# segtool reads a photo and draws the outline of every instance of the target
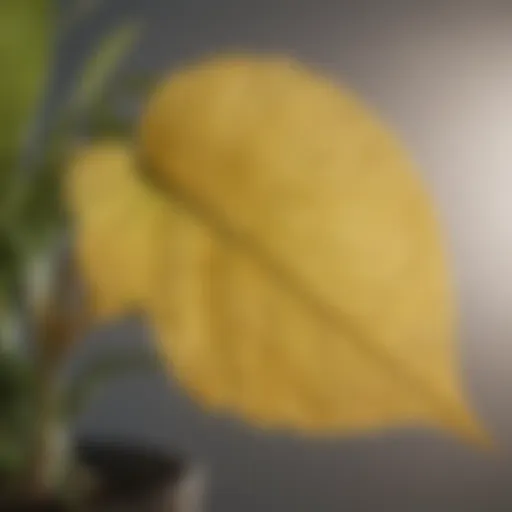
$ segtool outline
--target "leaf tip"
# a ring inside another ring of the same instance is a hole
[[[498,445],[494,437],[483,423],[475,414],[468,410],[464,409],[457,416],[454,420],[448,427],[452,432],[455,435],[469,444],[485,452],[489,453],[496,452]]]

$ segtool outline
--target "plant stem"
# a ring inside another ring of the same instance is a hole
[[[69,348],[88,326],[88,311],[83,300],[77,307],[70,307],[70,294],[76,291],[77,281],[76,271],[72,261],[65,261],[57,273],[50,293],[42,306],[34,309],[36,337],[37,339],[35,365],[36,378],[34,427],[28,468],[27,479],[23,482],[32,497],[39,498],[54,492],[61,483],[59,479],[65,475],[54,474],[56,470],[60,470],[63,463],[67,464],[71,455],[65,447],[55,445],[62,428],[68,429],[67,418],[62,418],[61,396],[58,387],[59,370]]]
[[[52,451],[52,439],[57,422],[55,402],[55,384],[54,379],[55,369],[51,361],[38,361],[35,402],[36,412],[30,459],[29,458],[28,474],[26,483],[28,487],[27,491],[32,497],[37,498],[43,497],[50,492],[52,484],[49,480],[48,469],[54,455]]]

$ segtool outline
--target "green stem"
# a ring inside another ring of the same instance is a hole
[[[49,467],[53,462],[52,439],[58,420],[56,413],[55,394],[55,369],[51,361],[41,361],[37,372],[35,406],[37,410],[36,421],[33,432],[31,449],[28,464],[28,473],[26,482],[28,494],[37,498],[45,495],[51,491],[52,483],[49,479]]]
[[[37,341],[35,359],[36,384],[34,405],[36,414],[27,470],[27,476],[23,483],[34,498],[56,491],[64,475],[53,473],[67,463],[70,455],[66,447],[55,445],[62,427],[69,428],[66,418],[62,417],[60,403],[61,398],[58,386],[59,370],[69,348],[86,327],[88,317],[86,309],[83,304],[78,310],[71,310],[67,304],[69,297],[68,291],[76,286],[74,265],[67,261],[61,268],[55,279],[54,285],[42,309],[34,310]]]

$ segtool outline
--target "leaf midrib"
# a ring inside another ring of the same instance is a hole
[[[339,331],[349,334],[346,339],[360,351],[365,353],[385,367],[407,386],[406,390],[412,386],[433,410],[439,412],[446,419],[452,419],[456,424],[461,404],[457,404],[444,395],[442,391],[434,388],[424,378],[385,347],[377,344],[358,329],[350,318],[341,311],[320,298],[274,257],[266,251],[250,235],[236,230],[222,213],[209,206],[205,201],[190,192],[173,177],[166,176],[165,187],[157,186],[160,193],[164,190],[171,200],[180,203],[190,214],[206,224],[220,237],[227,242],[247,253],[282,286],[306,304],[317,318]]]

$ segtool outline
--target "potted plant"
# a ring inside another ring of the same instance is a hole
[[[79,1],[63,13],[58,13],[56,1],[6,0],[0,7],[0,55],[4,76],[0,90],[0,111],[2,115],[0,161],[0,497],[0,509],[8,511],[65,510],[88,506],[94,509],[116,487],[105,483],[124,477],[103,462],[106,453],[118,457],[138,456],[136,467],[144,466],[143,477],[159,469],[156,476],[162,492],[174,488],[186,469],[182,461],[112,444],[97,445],[78,452],[69,439],[71,427],[91,396],[104,381],[126,373],[158,370],[159,361],[139,352],[106,354],[63,386],[60,373],[70,350],[91,327],[86,302],[76,295],[79,288],[66,241],[66,218],[61,199],[60,182],[67,156],[78,140],[130,133],[131,121],[118,106],[124,101],[132,101],[145,91],[151,80],[141,75],[128,75],[113,87],[112,81],[119,65],[136,42],[140,30],[138,24],[130,22],[114,29],[101,40],[75,77],[73,88],[46,121],[42,118],[45,98],[51,84],[57,46],[73,36],[73,29],[87,20],[87,5]],[[84,459],[96,474],[94,487],[89,486],[91,471],[84,480]],[[144,494],[148,489],[131,485]]]
[[[69,347],[97,323],[136,312],[149,323],[162,358],[182,384],[210,412],[235,414],[259,427],[325,435],[367,432],[397,424],[439,426],[467,439],[487,445],[490,438],[468,408],[457,381],[451,350],[454,322],[451,294],[437,223],[430,200],[395,141],[354,95],[288,58],[241,54],[212,57],[179,71],[152,90],[142,115],[133,123],[123,119],[103,93],[111,71],[133,41],[133,28],[124,26],[105,41],[78,79],[78,88],[43,141],[43,151],[27,146],[27,134],[52,52],[53,1],[40,1],[37,11],[29,1],[8,0],[0,19],[17,22],[17,32],[0,26],[6,40],[1,51],[11,55],[8,79],[0,97],[7,125],[1,153],[4,184],[0,204],[0,239],[4,337],[2,347],[4,411],[1,426],[5,482],[23,488],[34,499],[67,488],[69,452],[57,443],[89,389],[89,378],[63,390],[55,378]],[[118,353],[99,376],[140,368],[138,357]],[[27,352],[15,338],[35,341]],[[118,98],[129,82],[114,90]],[[11,57],[27,51],[22,61]],[[26,44],[27,33],[36,40]]]

